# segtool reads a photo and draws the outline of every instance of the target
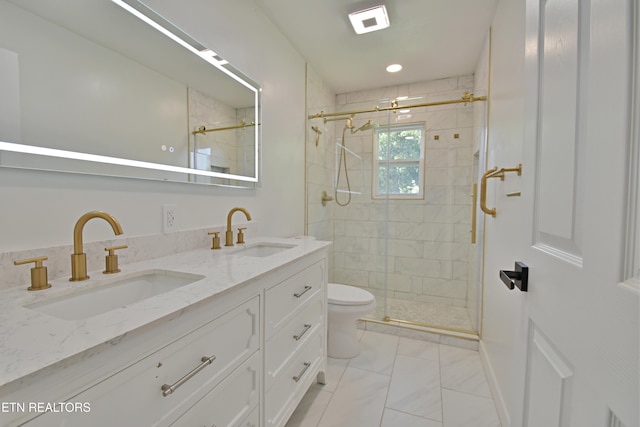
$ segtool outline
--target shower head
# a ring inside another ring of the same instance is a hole
[[[354,130],[352,128],[352,133],[355,133],[359,131],[364,131],[374,129],[378,127],[378,124],[374,123],[370,120],[367,121],[367,122],[360,127]]]

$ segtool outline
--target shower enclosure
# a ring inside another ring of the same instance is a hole
[[[479,155],[484,126],[485,102],[459,102],[464,93],[474,91],[474,76],[464,76],[412,85],[337,96],[334,111],[309,108],[308,129],[315,125],[322,134],[312,130],[307,139],[313,143],[318,135],[318,146],[307,143],[307,233],[334,242],[330,281],[365,288],[376,296],[378,307],[371,320],[399,325],[423,326],[476,334],[479,329],[480,294],[478,238],[474,228],[474,183],[481,160]],[[320,203],[322,186],[335,199],[323,207]]]

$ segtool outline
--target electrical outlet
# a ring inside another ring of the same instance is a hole
[[[176,205],[171,204],[167,204],[162,206],[163,230],[164,233],[170,232],[176,228],[177,219],[176,216]]]

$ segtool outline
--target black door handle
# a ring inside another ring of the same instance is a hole
[[[515,264],[515,271],[500,270],[500,277],[504,284],[510,289],[514,289],[515,286],[523,292],[527,292],[528,288],[528,266],[521,262],[517,261]]]

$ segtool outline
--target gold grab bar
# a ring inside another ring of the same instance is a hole
[[[517,172],[518,176],[521,176],[522,172],[522,164],[520,164],[514,168],[503,168],[499,169],[496,167],[492,169],[486,171],[483,175],[481,179],[480,202],[480,207],[482,211],[486,214],[496,217],[496,208],[489,209],[486,205],[486,187],[487,179],[499,177],[500,179],[504,181],[505,173],[510,172]]]

